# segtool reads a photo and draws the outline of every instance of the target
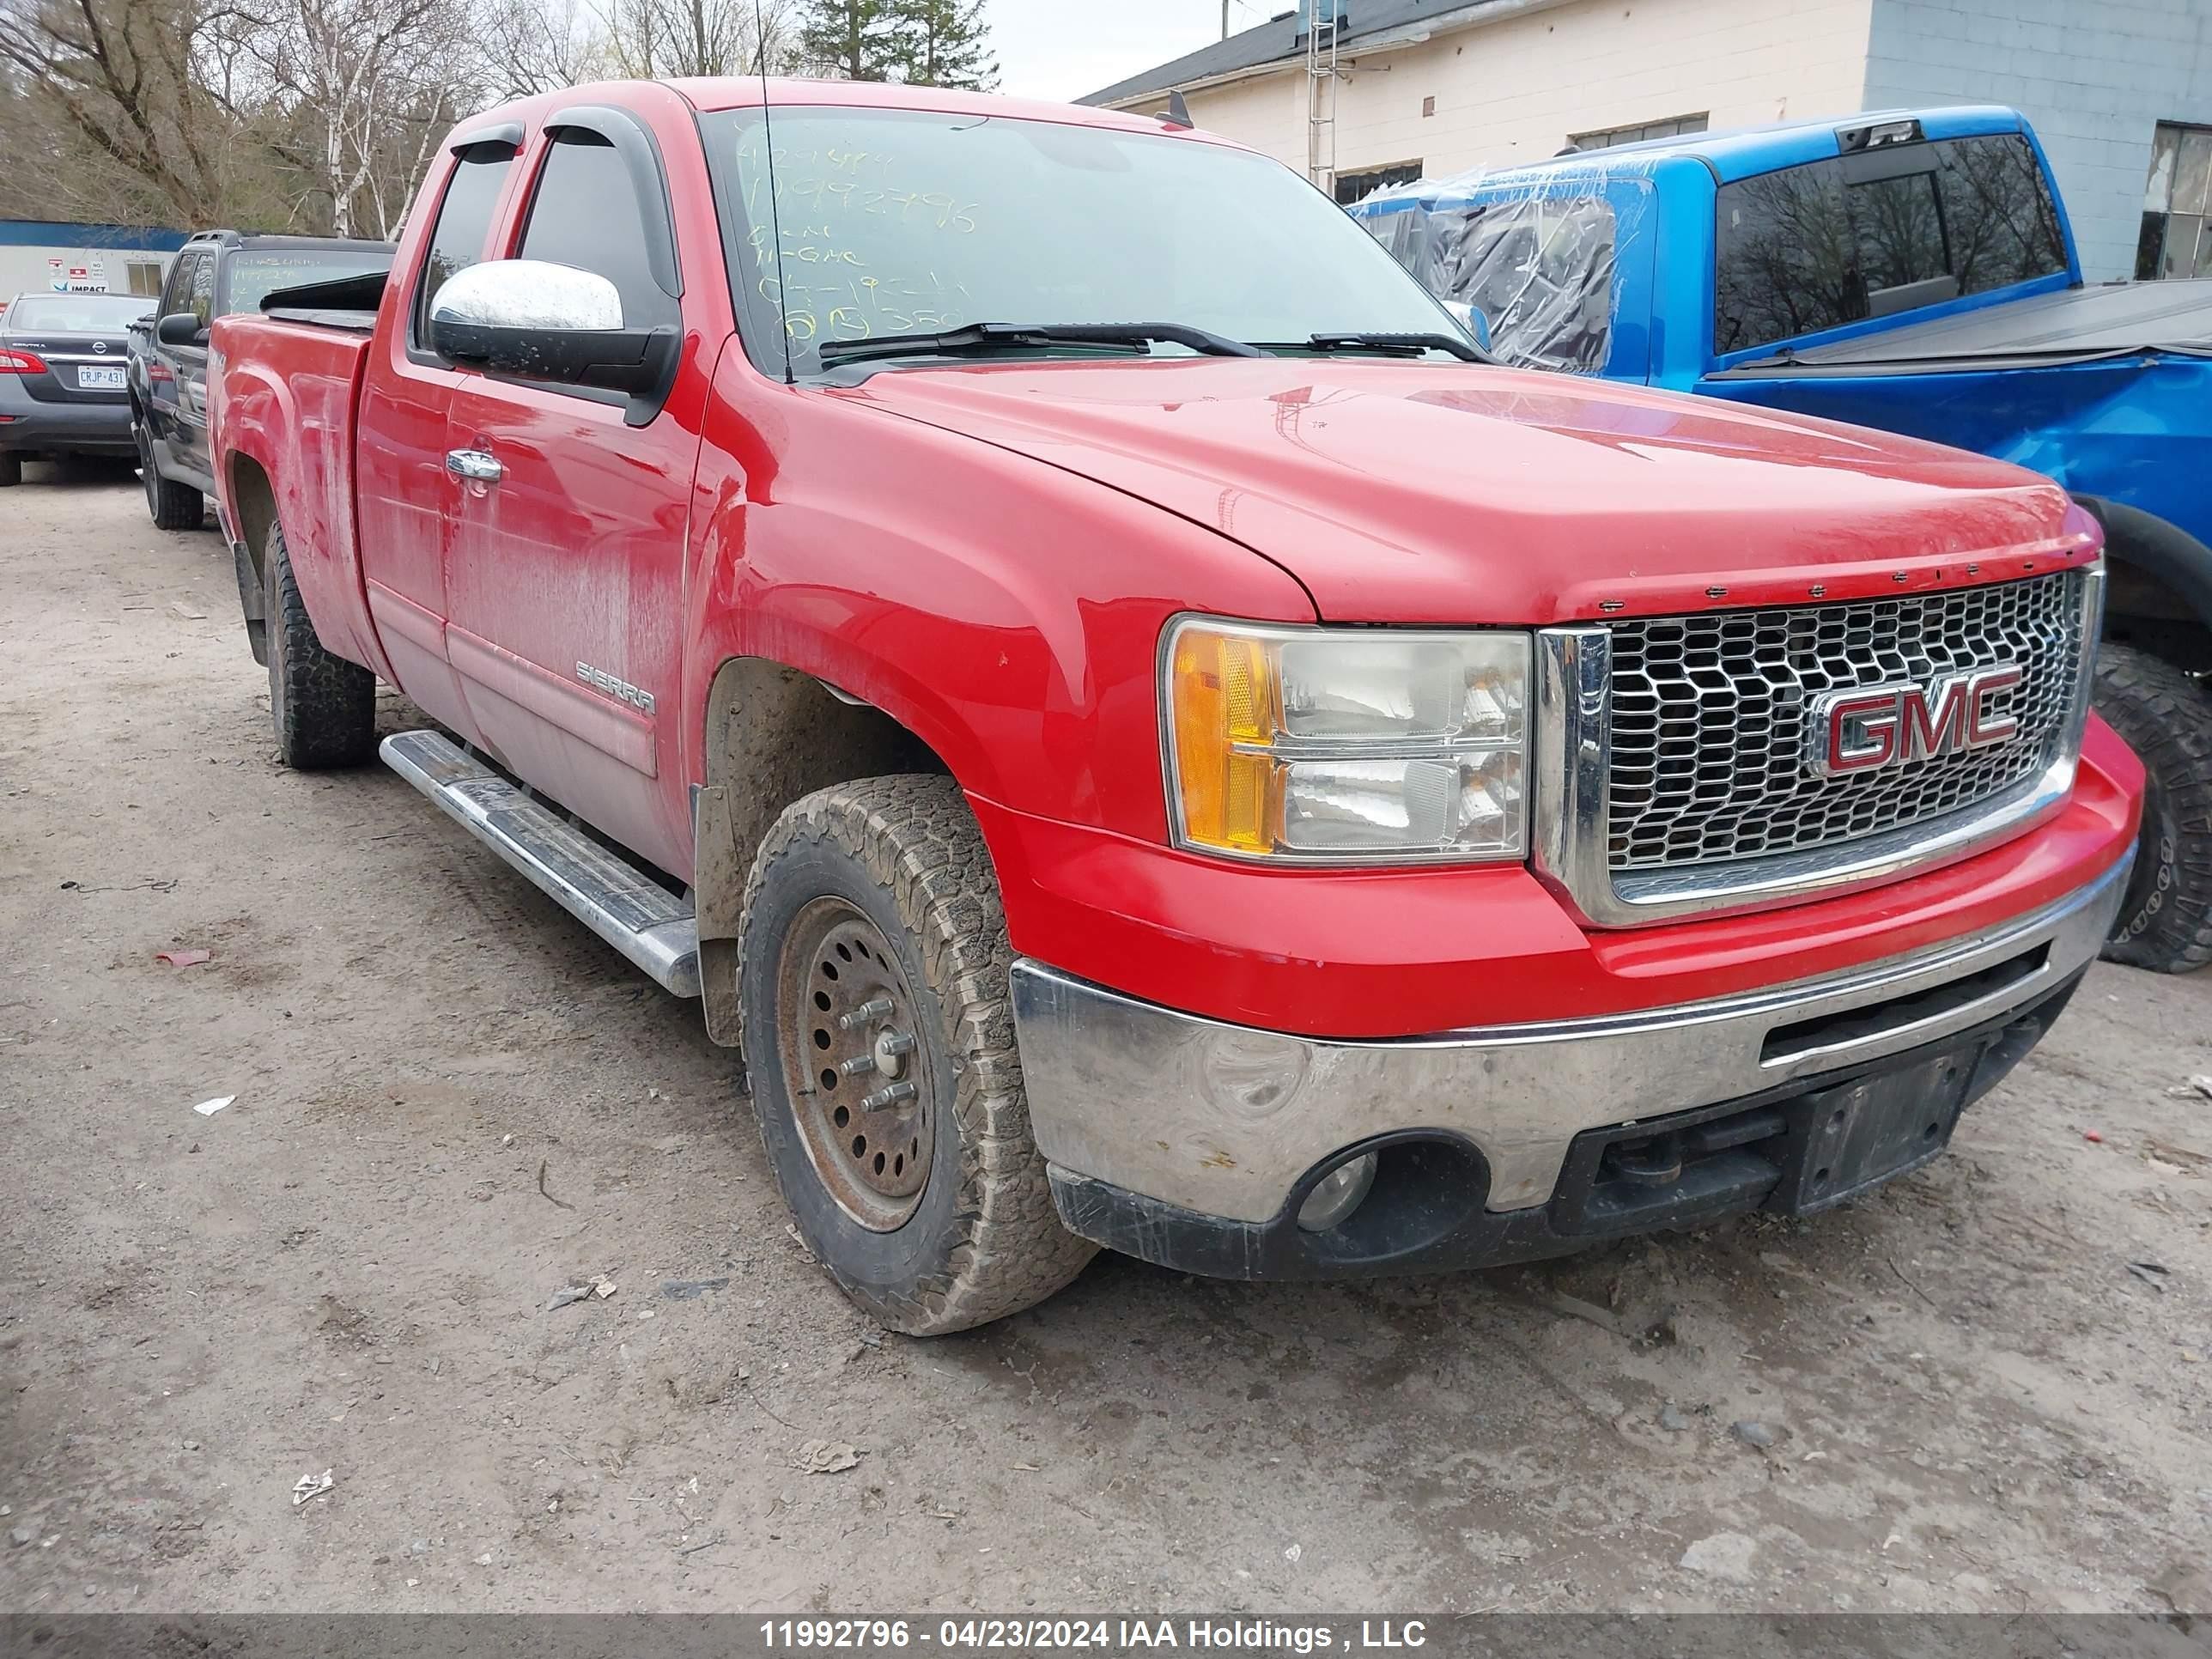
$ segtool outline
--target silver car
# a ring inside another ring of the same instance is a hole
[[[135,453],[127,377],[129,326],[155,306],[152,297],[120,295],[33,293],[16,296],[0,319],[0,487],[21,483],[22,459],[27,455],[129,457]]]

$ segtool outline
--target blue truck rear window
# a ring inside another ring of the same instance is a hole
[[[2068,261],[2058,210],[2031,145],[2021,134],[1998,134],[1891,147],[1801,165],[1723,185],[1717,193],[1716,350],[1725,355],[2065,271]]]

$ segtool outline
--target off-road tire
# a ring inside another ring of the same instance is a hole
[[[190,485],[167,479],[160,472],[152,453],[150,442],[142,429],[136,434],[139,469],[152,521],[157,528],[166,531],[198,530],[204,520],[204,498],[202,492]]]
[[[369,757],[374,750],[374,676],[368,669],[331,653],[321,644],[296,586],[281,529],[271,524],[264,545],[263,566],[271,711],[280,760],[293,769],[312,770],[358,764]]]
[[[13,453],[0,453],[0,488],[18,486],[21,482],[21,456]]]
[[[2180,973],[2212,963],[2212,700],[2188,674],[2132,647],[2106,644],[2100,649],[2096,672],[2095,708],[2143,761],[2148,775],[2142,831],[2129,887],[2104,955],[2109,960],[2160,972]]]
[[[945,1334],[983,1324],[1040,1302],[1073,1279],[1097,1249],[1061,1227],[1031,1130],[1010,1002],[1011,955],[997,884],[980,831],[957,785],[947,777],[899,775],[843,784],[806,796],[783,811],[759,848],[745,887],[738,950],[743,1040],[756,1113],[773,1174],[809,1248],[853,1303],[887,1328],[914,1335]],[[935,1048],[917,1074],[930,1076],[931,1169],[911,1216],[891,1231],[869,1231],[842,1208],[807,1157],[779,1047],[779,1032],[798,1011],[779,1008],[784,936],[812,902],[837,897],[863,912],[891,945],[915,1002],[916,1039]]]

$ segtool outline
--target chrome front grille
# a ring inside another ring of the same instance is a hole
[[[1610,764],[1605,781],[1605,866],[1623,876],[1771,858],[1860,842],[1950,816],[2033,783],[2073,739],[2088,614],[2083,592],[2092,574],[2077,570],[1972,588],[1803,607],[1620,621],[1605,625],[1610,648]],[[1808,701],[1824,691],[1916,682],[2005,662],[2025,671],[2021,684],[1990,697],[1991,714],[2015,718],[2018,731],[2004,742],[1844,775],[1815,776],[1808,768]]]

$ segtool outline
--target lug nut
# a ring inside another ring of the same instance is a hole
[[[884,1034],[878,1039],[877,1052],[881,1056],[894,1058],[904,1055],[915,1048],[916,1041],[913,1035],[902,1031],[894,1030]]]
[[[840,1030],[849,1030],[872,1021],[886,1018],[894,1012],[894,1004],[889,997],[878,997],[839,1017],[837,1023]]]
[[[876,1111],[915,1097],[918,1092],[916,1085],[909,1081],[901,1081],[888,1085],[865,1097],[860,1103],[863,1110]]]
[[[851,1058],[841,1062],[838,1069],[841,1074],[847,1077],[857,1076],[876,1070],[878,1064],[876,1058],[872,1053]]]

